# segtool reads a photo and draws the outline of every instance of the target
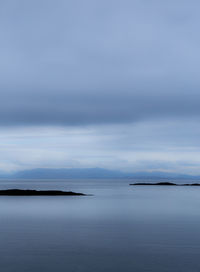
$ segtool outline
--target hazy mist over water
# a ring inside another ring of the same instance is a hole
[[[196,187],[137,187],[129,186],[129,180],[63,180],[59,181],[53,180],[25,180],[5,181],[1,180],[0,189],[15,188],[72,190],[78,192],[93,194],[93,196],[75,197],[4,197],[0,196],[0,267],[3,272],[32,271],[71,271],[97,272],[110,271],[165,272],[195,272],[200,270],[199,258],[200,242],[199,230],[200,226],[200,188]]]

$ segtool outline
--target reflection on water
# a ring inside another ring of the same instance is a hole
[[[0,196],[0,268],[2,272],[63,271],[74,271],[97,272],[104,271],[169,272],[193,272],[200,271],[199,255],[200,249],[200,188],[178,187],[137,187],[129,186],[129,181],[125,180],[105,180],[39,181],[1,181],[0,189],[13,188],[46,189],[60,189],[93,194],[93,196],[81,197],[46,196],[42,197],[18,197]]]

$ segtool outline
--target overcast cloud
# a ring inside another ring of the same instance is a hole
[[[143,0],[103,0],[99,1],[89,0],[43,0],[27,1],[1,0],[0,5],[0,120],[1,144],[0,169],[9,171],[19,169],[38,167],[101,167],[136,171],[147,170],[158,170],[200,173],[199,160],[199,151],[200,81],[199,72],[200,68],[199,1],[169,0],[171,1]]]

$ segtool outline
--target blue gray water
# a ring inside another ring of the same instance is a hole
[[[196,187],[134,187],[128,185],[130,181],[126,180],[70,180],[66,181],[44,180],[33,180],[25,181],[16,180],[14,181],[0,181],[0,188],[60,189],[93,194],[93,196],[78,197],[54,196],[13,197],[5,196],[0,196],[0,271],[5,272],[34,272],[38,271],[49,272],[74,272],[103,272],[107,271],[112,272],[124,271],[129,272],[200,272],[200,188]]]

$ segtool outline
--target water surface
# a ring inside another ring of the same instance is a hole
[[[16,188],[31,189],[55,189],[93,194],[93,196],[36,196],[20,197],[0,196],[0,269],[4,272],[50,271],[64,272],[68,271],[101,272],[133,271],[140,272],[193,272],[200,271],[200,264],[199,260],[200,248],[200,187],[193,187],[155,186],[151,187],[139,186],[129,186],[130,180],[28,180],[2,181],[0,183],[0,189]]]

